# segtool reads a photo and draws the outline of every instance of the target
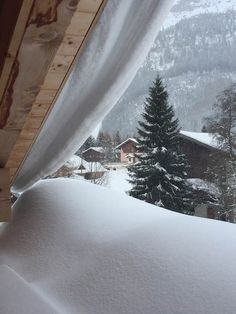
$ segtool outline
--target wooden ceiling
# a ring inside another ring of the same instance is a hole
[[[70,73],[92,31],[95,24],[105,5],[108,0],[17,0],[13,1],[3,0],[0,4],[0,27],[5,30],[3,40],[0,34],[0,40],[5,43],[0,49],[0,168],[9,169],[11,183],[24,161],[40,130],[50,112]],[[0,182],[0,205],[3,198],[1,190],[1,179]],[[7,176],[8,170],[3,170],[0,174]]]

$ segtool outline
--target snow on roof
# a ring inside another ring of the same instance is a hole
[[[138,144],[137,140],[134,138],[129,138],[127,139],[121,143],[117,146],[114,148],[116,149],[120,148],[122,146],[126,143],[130,141],[135,142],[133,143]]]
[[[61,313],[128,314],[140,313],[151,314],[155,313],[210,314],[235,313],[236,303],[235,293],[236,289],[236,269],[235,265],[236,253],[233,248],[236,242],[236,230],[235,225],[227,223],[184,215],[163,209],[127,196],[123,193],[118,192],[79,180],[65,179],[53,179],[39,182],[20,196],[13,208],[14,214],[11,222],[3,224],[0,228],[0,264],[8,265],[26,281]],[[8,293],[13,294],[10,287]]]
[[[93,150],[100,153],[103,153],[104,151],[103,147],[91,147],[82,152],[83,154],[88,151],[91,150]]]
[[[85,169],[82,171],[85,172],[103,172],[107,170],[98,162],[88,162],[76,155],[73,155],[65,164],[65,166],[72,170],[74,169],[75,171],[81,167],[82,164]],[[81,172],[80,170],[77,172]]]
[[[124,156],[127,157],[134,158],[135,156],[135,154],[133,153],[129,153]]]
[[[88,168],[89,164],[88,166],[88,162],[85,161],[85,160],[80,157],[76,155],[73,155],[65,164],[65,166],[71,169],[77,169],[82,165],[86,168]]]
[[[219,195],[219,190],[215,184],[199,178],[190,178],[186,181],[191,185],[194,190],[202,190],[207,192],[211,194],[216,196]]]
[[[180,133],[182,136],[182,137],[191,139],[196,142],[201,144],[209,146],[214,148],[218,148],[218,144],[216,139],[213,134],[210,133],[196,132],[182,131],[181,129]]]

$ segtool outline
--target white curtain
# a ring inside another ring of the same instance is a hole
[[[13,191],[22,192],[40,179],[57,170],[79,147],[92,132],[95,127],[105,116],[117,102],[129,86],[152,46],[155,39],[174,0],[109,0],[82,55],[73,70],[50,115],[31,150],[13,185]]]

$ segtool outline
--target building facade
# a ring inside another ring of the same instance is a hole
[[[123,142],[116,147],[115,149],[118,150],[119,148],[120,152],[120,161],[121,163],[134,164],[138,159],[136,154],[137,152],[137,140],[133,138],[129,138]]]

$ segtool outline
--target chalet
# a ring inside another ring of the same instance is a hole
[[[91,147],[86,150],[82,152],[82,157],[88,162],[102,162],[104,158],[104,149],[101,147]]]
[[[197,178],[205,180],[206,178],[206,172],[211,155],[214,151],[218,150],[217,145],[216,139],[214,138],[212,134],[206,133],[196,132],[180,131],[180,143],[182,152],[186,155],[188,161],[189,167],[187,173],[189,178]]]
[[[98,162],[88,162],[85,160],[76,155],[74,155],[56,172],[51,176],[52,178],[61,177],[72,177],[81,176],[88,180],[101,178],[107,170]]]
[[[120,162],[123,163],[127,163],[132,164],[136,162],[137,160],[137,155],[136,157],[137,149],[137,140],[133,138],[128,138],[116,147],[115,150],[120,150]]]

